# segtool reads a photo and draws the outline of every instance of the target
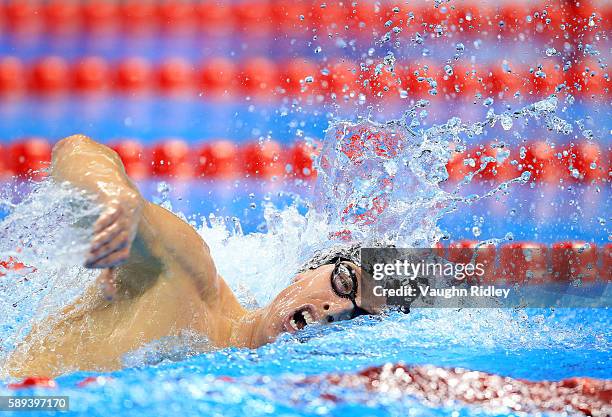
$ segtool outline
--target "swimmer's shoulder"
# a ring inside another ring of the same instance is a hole
[[[146,222],[149,227],[139,229],[139,236],[163,265],[165,270],[178,270],[185,276],[189,277],[197,292],[204,301],[210,300],[218,297],[220,288],[220,280],[208,246],[204,240],[193,227],[170,211],[158,205],[148,202],[144,210],[141,222]]]

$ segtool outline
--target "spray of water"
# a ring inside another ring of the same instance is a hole
[[[86,254],[91,234],[91,226],[101,210],[87,195],[68,186],[47,180],[40,183],[13,185],[4,190],[1,203],[10,213],[0,224],[0,260],[15,259],[27,266],[21,269],[0,268],[0,327],[0,361],[28,332],[33,323],[41,321],[81,294],[92,282],[97,274],[80,266]],[[31,193],[25,190],[32,186]],[[14,199],[22,199],[17,204]]]
[[[531,181],[528,170],[517,177],[501,183],[479,194],[462,195],[462,191],[475,175],[497,160],[484,158],[476,171],[471,173],[453,190],[447,192],[443,187],[448,177],[446,165],[453,151],[466,148],[466,143],[486,134],[486,130],[508,118],[524,123],[537,122],[550,131],[563,134],[571,134],[571,125],[556,115],[558,100],[553,96],[511,113],[495,114],[491,108],[483,122],[465,123],[456,117],[443,124],[420,130],[414,130],[415,109],[427,105],[422,102],[406,112],[404,119],[381,123],[367,119],[356,123],[342,120],[331,123],[326,133],[317,163],[318,176],[307,213],[302,216],[295,207],[279,210],[268,203],[265,211],[266,233],[243,234],[239,229],[214,216],[198,230],[208,243],[221,273],[234,289],[238,290],[244,300],[255,300],[260,304],[265,304],[288,283],[295,272],[315,251],[343,242],[359,242],[365,246],[373,244],[391,244],[401,247],[432,247],[445,233],[437,226],[441,217],[464,206],[508,190],[513,184]],[[500,243],[512,237],[504,236],[485,243]]]
[[[366,246],[375,243],[391,244],[408,247],[428,247],[438,241],[443,234],[437,221],[447,213],[508,188],[510,184],[530,180],[525,174],[478,195],[461,196],[460,189],[446,191],[441,187],[448,178],[445,166],[452,152],[497,123],[508,124],[507,119],[543,121],[547,129],[562,133],[571,133],[571,125],[555,115],[557,101],[554,96],[512,113],[495,114],[490,110],[485,121],[470,125],[454,117],[444,124],[415,131],[414,109],[408,110],[404,119],[380,124],[367,119],[355,123],[341,120],[333,122],[327,131],[317,164],[319,175],[308,211],[303,215],[293,206],[280,210],[269,204],[265,208],[266,233],[243,234],[238,224],[228,225],[223,219],[212,216],[197,229],[210,247],[220,273],[237,293],[242,303],[251,307],[265,304],[287,284],[298,268],[318,249],[340,242],[359,242]],[[95,274],[80,267],[86,251],[92,222],[100,211],[87,196],[64,185],[45,181],[34,186],[32,191],[16,204],[6,195],[1,201],[10,211],[0,225],[0,259],[16,258],[32,268],[10,272],[0,279],[0,314],[3,318],[0,334],[1,348],[6,353],[25,335],[33,322],[41,320],[83,292],[93,281]],[[482,170],[492,161],[484,160]],[[463,183],[470,183],[472,174]]]

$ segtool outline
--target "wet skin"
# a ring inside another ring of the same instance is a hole
[[[217,348],[232,346],[254,348],[270,342],[283,332],[294,332],[313,322],[324,323],[349,318],[354,306],[350,299],[340,296],[332,287],[332,275],[335,265],[326,265],[301,273],[266,307],[250,311],[244,309],[216,269],[207,245],[192,227],[167,210],[145,200],[128,177],[118,156],[114,151],[84,136],[78,135],[63,139],[54,147],[51,170],[52,179],[59,182],[67,181],[77,188],[90,192],[104,209],[94,226],[90,252],[85,263],[85,267],[100,270],[96,283],[85,291],[81,297],[42,323],[35,324],[29,334],[10,356],[5,367],[12,376],[53,376],[75,370],[93,370],[104,371],[120,368],[123,355],[161,337],[179,335],[186,330],[205,336]],[[357,265],[344,262],[344,267],[354,272],[356,279],[361,278]],[[358,285],[353,299],[360,305],[361,297]],[[339,285],[353,285],[345,278]]]

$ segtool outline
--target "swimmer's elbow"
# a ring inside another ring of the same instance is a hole
[[[93,140],[86,136],[81,134],[77,134],[64,138],[57,142],[53,148],[53,155],[54,159],[61,156],[72,153],[80,147],[95,144]]]
[[[97,142],[85,135],[81,134],[76,134],[62,139],[55,144],[52,153],[53,164],[55,164],[71,160],[73,157],[86,156],[90,158],[93,156],[98,155],[102,157],[110,157],[114,165],[120,162],[120,159],[116,152],[104,145]]]
[[[65,138],[61,140],[54,146],[52,156],[51,175],[57,179],[79,183],[84,181],[88,177],[92,177],[91,181],[95,181],[98,173],[104,174],[107,182],[116,179],[124,181],[125,173],[121,160],[116,152],[84,135],[76,134]]]

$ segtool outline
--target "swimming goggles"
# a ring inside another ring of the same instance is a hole
[[[349,260],[339,257],[335,261],[334,265],[335,265],[331,275],[331,287],[335,294],[342,298],[349,299],[353,305],[353,309],[350,314],[350,319],[364,315],[374,315],[356,304],[356,297],[358,289],[358,280],[354,269],[347,263]]]

